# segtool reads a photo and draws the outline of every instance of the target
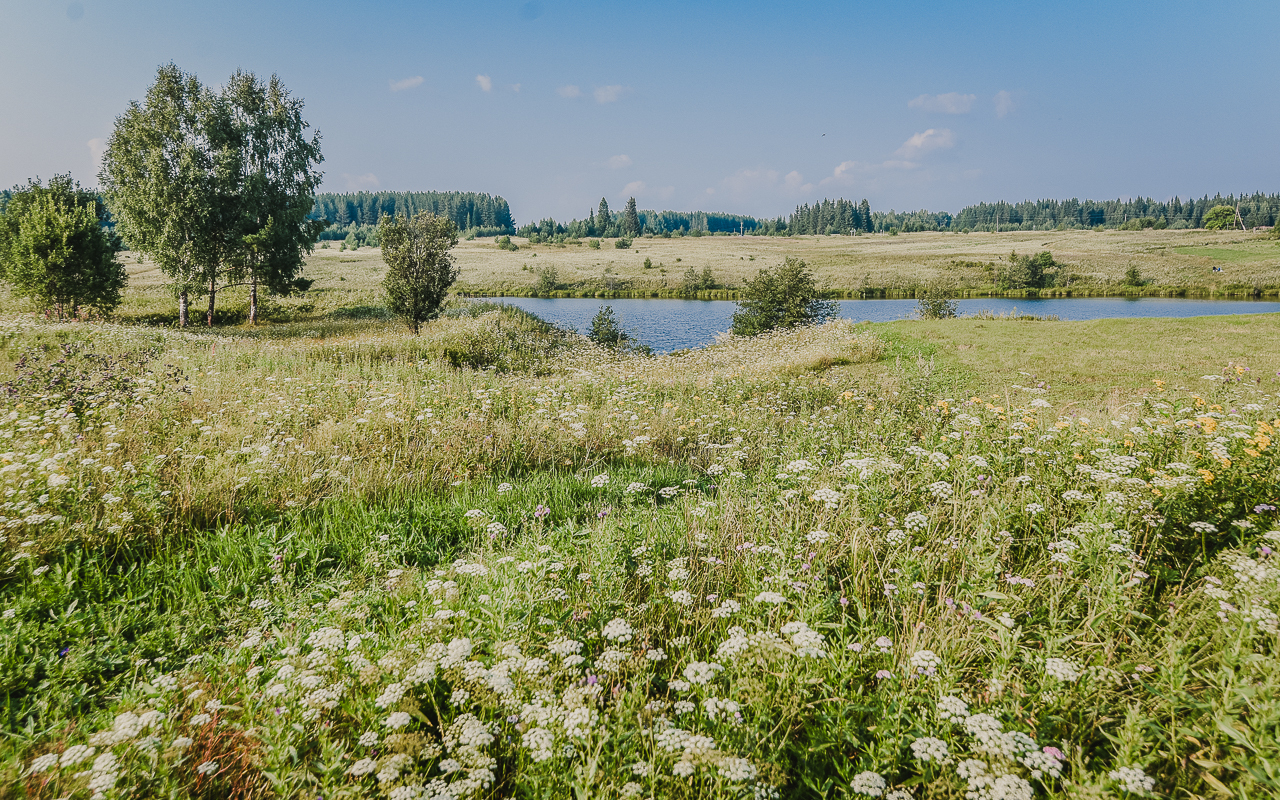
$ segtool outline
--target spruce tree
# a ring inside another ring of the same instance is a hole
[[[861,202],[859,208],[859,213],[863,226],[862,230],[869,233],[873,231],[872,218],[868,200],[864,198]]]
[[[640,235],[640,221],[638,215],[635,198],[631,197],[627,202],[623,218],[623,231],[626,236],[633,237]]]
[[[602,197],[597,213],[595,222],[597,229],[597,235],[602,236],[606,236],[612,220],[611,214],[606,199]]]

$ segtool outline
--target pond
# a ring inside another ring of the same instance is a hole
[[[620,323],[643,343],[660,352],[711,344],[716,335],[729,329],[737,302],[668,299],[518,298],[486,298],[518,307],[556,324],[585,333],[592,318],[603,305],[611,305]],[[1085,320],[1106,318],[1181,317],[1249,313],[1280,313],[1280,301],[1210,300],[1175,298],[1108,298],[1025,299],[987,298],[956,300],[961,316],[987,311],[997,314],[1021,313],[1058,316],[1061,320]],[[918,301],[903,299],[899,300],[839,300],[841,316],[852,320],[880,322],[914,318]]]

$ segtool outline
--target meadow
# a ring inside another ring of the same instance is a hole
[[[5,501],[0,517],[0,682],[4,696],[0,797],[799,798],[1266,797],[1280,792],[1280,592],[1277,446],[1280,321],[1273,316],[1075,323],[998,319],[825,325],[656,357],[611,353],[508,308],[458,304],[415,339],[384,315],[376,293],[376,265],[365,252],[321,251],[308,265],[315,290],[271,306],[268,325],[180,331],[163,325],[172,303],[148,264],[136,264],[122,323],[50,323],[3,301],[0,430]],[[534,259],[525,251],[493,253],[460,246],[465,281],[479,259]],[[660,245],[723,253],[752,241],[689,239]]]

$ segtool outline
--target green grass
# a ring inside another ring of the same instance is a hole
[[[1276,258],[1276,254],[1265,249],[1241,249],[1198,246],[1182,246],[1173,248],[1174,251],[1182,255],[1197,256],[1224,262],[1248,262],[1272,260]]]
[[[114,796],[219,797],[383,796],[602,797],[963,797],[992,775],[1040,797],[1126,797],[1153,790],[1163,797],[1268,797],[1280,790],[1280,673],[1277,663],[1280,574],[1266,548],[1277,548],[1280,323],[1272,316],[1073,322],[966,320],[827,326],[654,358],[612,354],[543,328],[523,313],[482,308],[433,323],[415,340],[369,311],[207,332],[6,318],[0,326],[2,488],[0,797],[90,797],[90,782]],[[102,356],[155,348],[149,360],[106,365],[59,349],[71,342]],[[916,757],[924,746],[947,748],[945,763]],[[455,367],[464,353],[482,368]]]

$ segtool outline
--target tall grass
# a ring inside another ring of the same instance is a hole
[[[1059,398],[1063,391],[1026,376],[974,397],[966,374],[907,353],[907,329],[837,323],[654,358],[608,352],[506,309],[478,309],[436,322],[417,340],[373,322],[351,332],[276,338],[7,320],[0,332],[10,362],[28,353],[4,394],[0,680],[5,697],[0,783],[11,796],[792,797],[1270,796],[1276,788],[1278,542],[1275,379],[1236,363],[1186,385],[1171,376],[1097,414]],[[477,370],[452,353],[488,353]]]

